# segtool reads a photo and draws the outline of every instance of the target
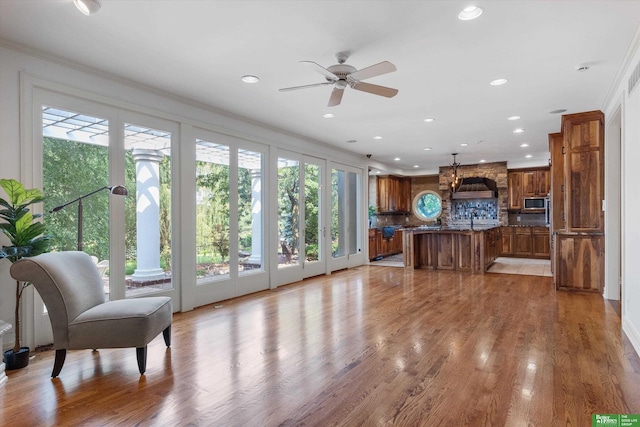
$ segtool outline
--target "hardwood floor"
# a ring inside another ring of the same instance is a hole
[[[496,274],[478,275],[365,266],[263,292],[174,316],[172,348],[167,350],[160,335],[149,346],[146,376],[139,376],[134,349],[70,351],[59,378],[52,380],[53,351],[41,352],[26,369],[8,372],[9,380],[0,390],[0,425],[65,425],[315,426],[441,426],[590,426],[593,413],[640,413],[640,360],[621,331],[620,320],[613,306],[597,295],[554,291],[550,278]]]

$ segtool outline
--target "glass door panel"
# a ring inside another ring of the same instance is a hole
[[[124,138],[126,168],[125,173],[126,186],[133,197],[127,197],[125,212],[126,288],[125,293],[127,297],[159,291],[173,290],[172,278],[171,253],[171,149],[172,133],[134,124],[124,123]]]
[[[263,167],[263,153],[242,149],[238,149],[238,241],[239,263],[239,276],[264,271],[263,252],[263,232],[264,198],[262,189],[263,181],[262,171]]]
[[[196,144],[196,276],[198,285],[214,280],[229,278],[230,270],[229,256],[230,228],[230,209],[229,205],[230,195],[230,151],[228,146],[197,139]]]
[[[110,226],[109,215],[104,214],[109,211],[109,192],[106,188],[109,184],[109,120],[88,115],[44,105],[42,109],[43,163],[43,186],[45,219],[48,233],[52,235],[51,244],[51,251],[82,250],[92,256],[98,267],[103,279],[106,299],[109,299],[110,292],[108,263],[110,258]],[[82,201],[82,235],[79,234],[79,205]],[[105,189],[71,204],[65,204],[99,189]]]
[[[323,223],[323,188],[322,181],[324,178],[324,168],[321,161],[318,159],[305,158],[303,180],[304,184],[303,188],[304,192],[304,225],[303,229],[304,239],[304,278],[326,273],[324,246]]]
[[[363,240],[362,219],[362,207],[363,203],[362,188],[362,171],[345,166],[332,168],[331,183],[331,256],[331,270],[337,270],[362,264],[365,260],[362,251]]]
[[[300,264],[299,236],[300,222],[300,162],[297,160],[278,158],[278,197],[277,201],[278,213],[278,233],[277,246],[278,268],[286,267]]]

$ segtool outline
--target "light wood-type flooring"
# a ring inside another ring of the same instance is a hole
[[[40,352],[26,369],[8,372],[9,380],[0,390],[0,425],[26,426],[408,426],[591,426],[592,413],[640,413],[640,360],[622,332],[616,307],[595,294],[556,292],[549,277],[498,274],[476,274],[364,266],[174,315],[172,348],[166,348],[160,335],[149,346],[146,376],[139,376],[134,349],[70,351],[59,378],[51,379],[53,351]]]

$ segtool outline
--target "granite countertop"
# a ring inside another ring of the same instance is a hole
[[[439,231],[484,231],[501,227],[498,225],[474,225],[473,229],[468,225],[463,226],[424,226],[412,227],[404,228],[404,230],[412,232]]]

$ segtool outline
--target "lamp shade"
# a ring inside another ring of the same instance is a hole
[[[96,13],[100,10],[101,6],[99,0],[73,0],[73,2],[79,11],[85,15],[89,16]]]
[[[117,185],[115,186],[109,187],[110,193],[116,195],[128,196],[128,192],[127,188],[121,185]]]

